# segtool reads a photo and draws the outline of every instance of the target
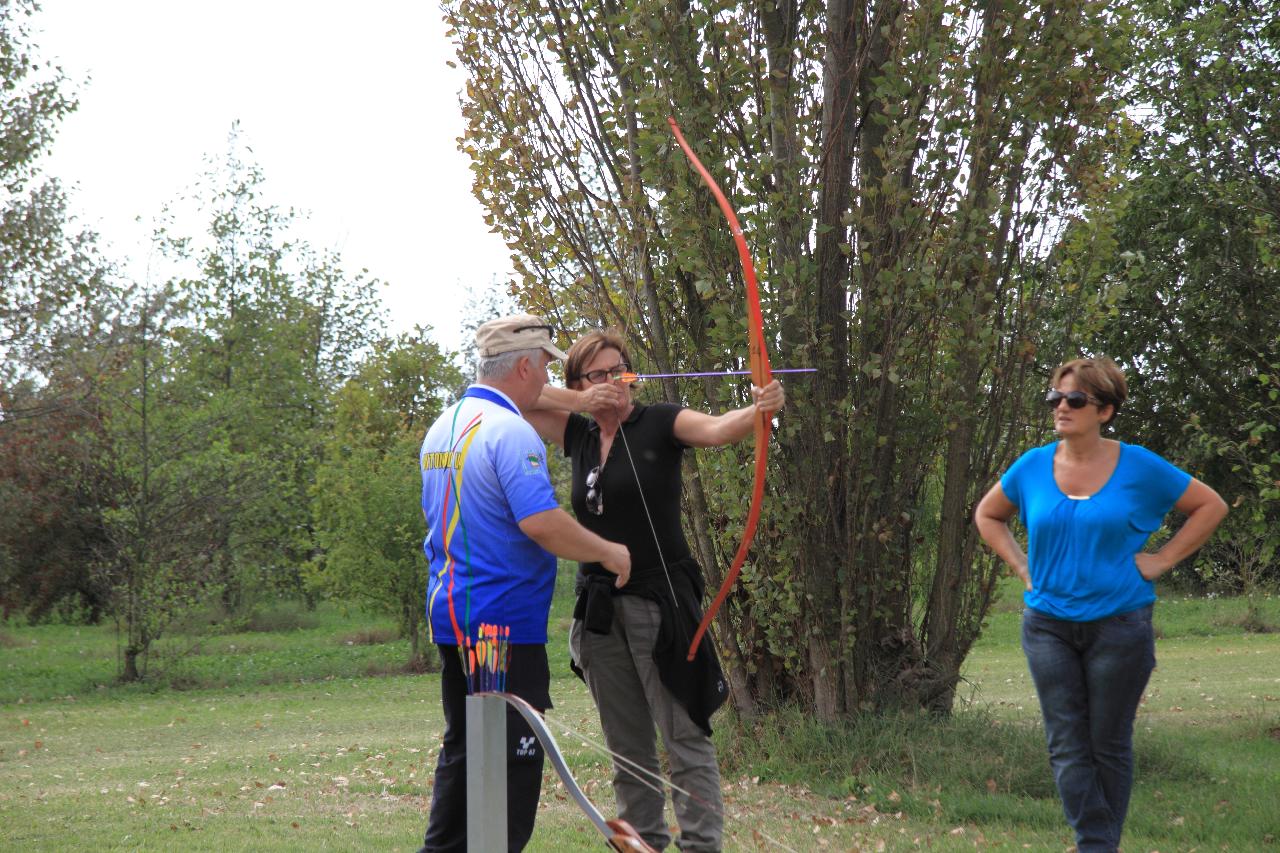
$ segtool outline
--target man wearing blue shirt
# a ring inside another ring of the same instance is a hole
[[[548,381],[547,364],[566,356],[553,344],[550,326],[534,315],[522,314],[489,321],[476,330],[478,381],[430,427],[421,449],[422,505],[428,531],[423,547],[431,566],[426,606],[431,637],[441,652],[445,732],[436,770],[430,816],[422,851],[466,851],[465,697],[472,691],[463,654],[467,637],[475,640],[480,625],[495,625],[510,630],[506,688],[540,710],[550,708],[547,624],[558,558],[602,563],[623,587],[630,574],[630,557],[626,547],[590,533],[559,507],[549,479],[544,444],[519,412],[532,407]],[[518,714],[508,709],[508,849],[521,850],[532,834],[542,775],[543,750]]]

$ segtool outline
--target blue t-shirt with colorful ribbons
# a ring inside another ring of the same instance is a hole
[[[1033,589],[1023,593],[1026,606],[1057,618],[1072,621],[1092,621],[1143,607],[1155,601],[1155,585],[1141,576],[1134,559],[1189,485],[1191,476],[1144,447],[1122,443],[1115,471],[1099,491],[1088,497],[1071,497],[1061,491],[1054,477],[1053,465],[1058,442],[1026,451],[1006,472],[1000,482],[1006,497],[1018,507],[1021,520],[1028,533],[1028,562]]]
[[[459,633],[475,640],[480,624],[509,626],[511,643],[546,643],[547,622],[557,567],[556,558],[519,530],[521,519],[559,506],[548,473],[544,445],[532,426],[522,419],[515,404],[499,390],[474,384],[460,401],[444,413],[430,428],[421,447],[422,507],[428,530],[423,549],[431,566],[425,611],[433,643],[456,644]]]

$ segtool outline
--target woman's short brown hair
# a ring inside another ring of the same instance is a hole
[[[1079,388],[1106,404],[1114,407],[1111,416],[1105,423],[1110,424],[1115,418],[1122,404],[1127,398],[1127,383],[1124,373],[1114,361],[1105,357],[1098,358],[1080,358],[1069,361],[1056,368],[1051,378],[1051,386],[1056,387],[1062,378],[1068,375],[1074,375]]]
[[[568,351],[565,368],[565,383],[569,386],[581,379],[584,366],[591,362],[603,349],[613,348],[619,351],[624,362],[630,365],[630,358],[625,341],[620,333],[612,329],[604,329],[587,332],[575,341]]]

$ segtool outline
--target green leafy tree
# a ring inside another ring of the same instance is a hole
[[[1192,445],[1229,470],[1235,491],[1235,518],[1229,534],[1209,546],[1207,564],[1224,566],[1226,578],[1210,578],[1221,585],[1244,594],[1248,602],[1245,623],[1247,628],[1260,631],[1273,630],[1262,617],[1258,599],[1260,595],[1275,589],[1280,561],[1280,539],[1276,527],[1280,503],[1280,444],[1276,434],[1280,426],[1280,363],[1275,363],[1257,377],[1261,398],[1247,401],[1232,431],[1224,434],[1208,429],[1202,416],[1193,413],[1189,426],[1193,441]]]
[[[415,464],[423,433],[439,414],[449,394],[463,380],[447,354],[424,338],[424,329],[416,333],[378,342],[353,376],[336,394],[335,420],[316,479],[314,497],[321,551],[311,568],[309,580],[318,589],[342,601],[357,602],[396,619],[400,635],[410,640],[412,663],[423,660],[424,604],[428,566],[421,549],[424,529],[420,506],[421,481]]]
[[[91,570],[97,555],[105,544],[101,523],[102,501],[107,491],[95,458],[102,445],[102,426],[91,397],[63,384],[67,377],[58,376],[39,386],[28,380],[9,387],[0,398],[0,409],[41,414],[9,420],[0,430],[0,617],[23,613],[33,622],[53,617],[97,623],[104,614],[107,601]]]
[[[962,663],[990,602],[997,566],[979,553],[969,507],[1027,439],[1029,389],[1042,383],[1038,351],[1046,306],[1060,284],[1052,249],[1114,183],[1115,160],[1128,146],[1110,82],[1121,66],[1126,33],[1108,4],[883,2],[670,4],[617,0],[590,6],[543,0],[518,5],[457,0],[445,5],[468,74],[463,149],[474,159],[475,191],[513,251],[520,303],[555,318],[567,332],[598,323],[620,326],[634,340],[642,366],[664,371],[739,367],[745,359],[743,282],[724,221],[671,140],[666,118],[674,114],[737,209],[762,274],[766,334],[777,366],[816,366],[816,376],[790,384],[790,404],[780,419],[765,516],[739,590],[722,613],[718,641],[726,653],[735,704],[745,714],[781,697],[803,701],[824,719],[906,704],[948,710]],[[697,455],[686,474],[688,528],[698,556],[715,584],[739,538],[749,448]],[[658,394],[713,411],[747,402],[745,388],[710,381],[670,382]]]
[[[0,383],[15,381],[26,372],[30,349],[49,334],[57,318],[77,297],[91,292],[101,271],[93,251],[93,235],[69,228],[65,195],[56,181],[39,177],[38,160],[52,143],[59,121],[77,107],[60,70],[38,60],[30,41],[30,20],[39,7],[29,0],[0,3],[0,357]]]
[[[236,487],[253,481],[255,459],[234,449],[225,439],[224,424],[236,414],[221,408],[226,401],[209,401],[180,369],[179,348],[174,331],[183,308],[170,292],[141,295],[119,329],[113,372],[102,381],[103,450],[96,460],[103,472],[100,480],[112,484],[100,516],[104,542],[94,562],[120,632],[122,681],[135,681],[145,677],[148,652],[175,620],[220,591],[219,578],[211,569],[220,546],[221,520],[235,513],[248,490]]]
[[[0,502],[0,588],[6,614],[24,611],[29,619],[61,618],[94,622],[104,615],[114,615],[117,602],[107,564],[118,563],[117,544],[106,523],[128,486],[110,460],[118,457],[115,444],[120,437],[110,413],[129,409],[135,400],[127,368],[138,332],[137,321],[128,320],[130,294],[114,288],[98,291],[85,310],[67,318],[27,364],[28,376],[7,386],[0,395],[0,406],[8,416],[0,427]]]
[[[1271,307],[1280,299],[1280,8],[1268,3],[1143,2],[1135,4],[1136,60],[1128,79],[1134,115],[1142,131],[1127,184],[1096,217],[1112,219],[1118,253],[1092,287],[1108,293],[1116,312],[1098,332],[1095,345],[1130,368],[1132,398],[1123,413],[1126,435],[1182,464],[1218,489],[1234,508],[1221,531],[1190,566],[1203,581],[1225,590],[1254,589],[1280,580],[1280,495],[1275,484],[1280,480],[1276,366],[1280,361],[1280,326]]]
[[[0,3],[0,470],[0,596],[5,614],[20,611],[37,620],[55,614],[79,613],[94,621],[101,614],[102,598],[88,574],[88,550],[98,542],[94,511],[96,499],[81,440],[96,430],[91,406],[82,405],[83,377],[54,376],[57,350],[75,333],[84,333],[82,305],[105,285],[104,265],[97,256],[92,233],[77,230],[68,217],[65,195],[56,181],[40,175],[40,158],[52,143],[60,121],[77,106],[60,69],[40,60],[31,40],[30,24],[39,7],[29,0]]]
[[[260,592],[302,593],[301,566],[313,557],[317,547],[309,497],[322,442],[331,425],[329,395],[352,369],[357,354],[370,344],[382,322],[375,291],[377,283],[363,274],[347,275],[338,256],[317,253],[293,236],[294,214],[264,199],[264,174],[249,158],[233,127],[226,157],[212,164],[192,199],[209,224],[204,235],[177,234],[169,225],[158,233],[164,255],[186,272],[173,283],[191,309],[181,334],[183,370],[211,403],[230,415],[221,422],[222,440],[237,454],[254,458],[255,480],[237,487],[248,490],[235,513],[222,518],[214,569],[231,609],[245,607]],[[215,472],[208,487],[225,490],[236,473],[228,471],[225,479]]]

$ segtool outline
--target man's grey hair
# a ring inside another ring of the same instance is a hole
[[[491,379],[503,379],[512,372],[521,358],[526,357],[536,364],[535,358],[545,351],[540,347],[527,349],[516,350],[493,356],[479,357],[477,364],[477,376],[478,380]]]

